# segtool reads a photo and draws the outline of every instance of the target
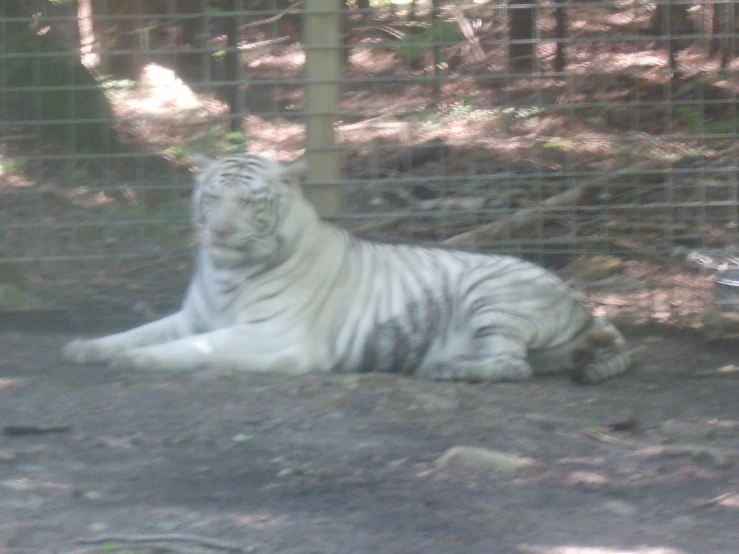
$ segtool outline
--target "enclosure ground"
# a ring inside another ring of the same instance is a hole
[[[74,367],[60,363],[59,348],[72,337],[57,333],[6,331],[0,332],[0,424],[0,553],[137,552],[214,552],[210,545],[173,540],[180,534],[237,544],[247,553],[538,554],[736,554],[739,541],[739,401],[739,375],[729,371],[737,361],[735,344],[709,344],[694,334],[668,334],[652,329],[631,329],[637,365],[629,375],[597,387],[578,387],[562,377],[491,386],[427,382],[388,375],[310,376],[304,377],[135,374],[98,366]],[[513,473],[436,466],[434,462],[449,448],[461,445],[483,447],[533,459],[536,464]],[[77,540],[102,535],[164,535],[158,543],[128,544],[120,538],[97,545],[79,544]]]

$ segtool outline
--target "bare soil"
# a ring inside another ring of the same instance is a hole
[[[60,362],[59,350],[72,334],[40,331],[0,331],[0,498],[0,553],[75,552],[223,552],[226,545],[181,541],[182,536],[233,543],[243,552],[269,553],[578,554],[736,554],[739,541],[739,377],[735,344],[709,343],[692,333],[640,328],[629,330],[637,361],[631,374],[597,387],[578,387],[563,377],[491,386],[429,382],[388,375],[309,376],[305,377],[132,374],[97,366],[73,367]],[[513,473],[436,466],[435,461],[453,446],[476,446],[534,459],[534,465]],[[113,539],[101,544],[81,544],[79,540],[104,535]],[[157,542],[128,543],[144,534]]]

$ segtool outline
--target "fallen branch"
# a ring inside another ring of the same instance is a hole
[[[401,40],[405,38],[406,34],[403,32],[392,27],[388,25],[382,25],[380,26],[362,26],[354,27],[353,31],[367,31],[369,32],[380,31],[385,33],[396,39]]]
[[[118,542],[135,544],[150,543],[179,542],[183,542],[195,544],[199,546],[231,552],[246,554],[254,552],[255,548],[252,546],[243,547],[234,543],[226,542],[195,535],[171,533],[169,534],[135,535],[123,534],[112,534],[100,535],[92,537],[75,539],[75,542],[79,544],[100,544],[108,542]]]
[[[605,173],[592,181],[571,187],[563,192],[547,199],[535,206],[522,209],[503,219],[483,225],[464,233],[451,237],[441,244],[452,246],[483,236],[494,237],[503,233],[508,229],[515,230],[522,230],[543,218],[544,214],[551,208],[570,205],[574,206],[583,200],[588,190],[597,185],[609,182],[618,177],[632,174],[650,167],[655,163],[651,160],[645,160],[635,165],[609,173]]]
[[[739,371],[739,365],[735,364],[728,364],[715,369],[704,371],[698,371],[688,376],[688,378],[724,377],[729,377],[736,378]],[[739,320],[734,312],[719,312],[719,315],[729,314],[732,322],[735,326],[739,326]]]
[[[455,211],[459,213],[464,211],[471,212],[477,211],[483,208],[488,200],[486,197],[464,197],[434,198],[426,200],[420,200],[416,202],[416,208],[420,211],[430,212],[435,210],[449,212]]]
[[[489,237],[495,237],[503,233],[507,230],[518,231],[530,226],[542,218],[543,214],[553,207],[568,206],[574,206],[580,201],[588,188],[588,185],[578,185],[545,200],[538,205],[518,210],[511,215],[502,219],[482,225],[471,230],[451,237],[442,242],[443,245],[456,246],[476,239],[482,236]]]
[[[397,225],[406,221],[407,217],[394,217],[390,218],[384,218],[364,223],[356,227],[350,229],[353,234],[361,234],[374,231],[385,230],[391,229]]]
[[[270,18],[244,24],[241,26],[241,30],[249,28],[263,25],[276,22],[289,13],[296,11],[302,4],[302,0],[300,0],[279,11],[276,15]],[[254,9],[253,5],[250,9]]]
[[[720,504],[727,500],[731,499],[737,495],[737,491],[733,491],[717,496],[708,500],[696,503],[693,507],[695,509],[705,508]]]
[[[368,124],[383,120],[388,118],[387,114],[382,115],[363,120],[355,123],[342,125],[338,125],[338,130],[341,131],[353,130],[362,128]]]
[[[71,426],[67,425],[47,425],[25,424],[19,424],[17,425],[7,425],[2,428],[3,435],[12,436],[17,436],[36,435],[67,432],[71,430]]]
[[[591,430],[587,429],[581,431],[582,434],[597,441],[608,444],[619,444],[632,446],[636,444],[634,441],[621,437],[616,436],[604,430]]]
[[[278,38],[264,40],[252,43],[245,43],[239,44],[238,49],[242,51],[250,50],[272,45],[288,41],[291,37],[286,36]]]
[[[472,25],[465,16],[461,8],[457,6],[452,6],[450,10],[459,27],[469,44],[473,53],[474,61],[482,61],[485,57],[485,53],[480,44],[478,39],[475,35]]]

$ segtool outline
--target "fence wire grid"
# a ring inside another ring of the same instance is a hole
[[[325,114],[335,119],[336,146],[341,155],[341,195],[341,212],[331,217],[362,236],[389,241],[434,244],[519,255],[551,267],[590,292],[605,309],[627,311],[646,306],[647,316],[669,319],[703,310],[711,272],[738,264],[737,241],[737,27],[739,14],[733,1],[698,2],[475,0],[471,2],[348,0],[337,5],[342,43],[317,46],[341,50],[340,103]],[[175,304],[187,281],[193,245],[188,218],[192,153],[218,156],[246,150],[282,160],[293,160],[306,150],[305,125],[307,114],[303,21],[306,11],[328,5],[314,0],[248,0],[16,1],[2,3],[0,29],[0,289],[7,284],[33,292],[0,302],[0,309],[24,309],[33,303],[70,302],[76,298],[128,307],[134,297],[161,308]]]

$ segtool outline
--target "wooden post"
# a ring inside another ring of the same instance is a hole
[[[306,117],[306,160],[308,164],[308,194],[322,217],[339,215],[341,208],[341,187],[337,183],[341,175],[341,164],[340,153],[335,144],[335,127],[340,105],[340,83],[342,59],[342,0],[304,0],[304,41],[306,57],[305,67]]]

